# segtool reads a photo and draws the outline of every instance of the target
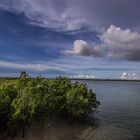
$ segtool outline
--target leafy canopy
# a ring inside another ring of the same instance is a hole
[[[89,90],[85,84],[80,83],[76,82],[74,83],[69,80],[69,79],[61,77],[56,78],[51,80],[40,77],[33,78],[29,78],[26,72],[21,72],[20,78],[16,79],[19,81],[10,84],[4,85],[2,84],[0,87],[0,122],[4,122],[5,125],[10,122],[15,122],[16,124],[21,123],[25,124],[26,123],[36,119],[37,118],[42,117],[45,119],[49,117],[54,115],[61,116],[65,116],[69,118],[77,118],[79,119],[88,117],[91,114],[95,114],[96,110],[100,103],[99,102],[96,98],[96,94],[91,90]]]

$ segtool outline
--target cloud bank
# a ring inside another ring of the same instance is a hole
[[[123,79],[130,79],[135,80],[133,79],[138,79],[137,75],[135,74],[137,73],[131,73],[123,72],[120,78]]]
[[[62,53],[64,53],[66,55],[73,55],[88,56],[101,57],[117,59],[122,59],[132,61],[140,61],[140,33],[136,32],[133,32],[129,29],[125,30],[120,28],[113,25],[110,26],[110,27],[99,36],[99,38],[101,42],[100,44],[90,47],[88,43],[85,41],[81,40],[77,40],[75,41],[72,49],[70,50],[63,50]]]

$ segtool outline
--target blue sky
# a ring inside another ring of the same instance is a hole
[[[21,70],[26,70],[31,75],[36,75],[41,74],[48,77],[52,77],[62,75],[68,76],[82,74],[89,75],[93,75],[99,78],[120,78],[121,74],[125,72],[130,75],[135,73],[135,78],[140,78],[140,7],[139,9],[140,1],[138,0],[132,0],[134,1],[126,0],[77,0],[73,1],[69,0],[6,0],[0,0],[0,76],[17,76]]]

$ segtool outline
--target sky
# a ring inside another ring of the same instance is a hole
[[[85,75],[94,76],[97,78],[131,78],[140,79],[140,5],[140,0],[0,0],[0,76],[17,76],[21,71],[25,70],[32,76],[40,75],[48,77],[53,77],[62,75],[66,76]]]

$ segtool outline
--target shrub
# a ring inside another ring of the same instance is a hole
[[[44,78],[39,77],[35,78],[28,78],[26,73],[22,72],[21,76],[18,78],[18,82],[15,83],[17,84],[10,84],[6,86],[5,85],[1,85],[0,90],[0,119],[5,118],[10,122],[15,122],[18,126],[18,123],[24,125],[29,122],[40,116],[45,118],[45,119],[49,117],[54,115],[61,116],[66,116],[69,118],[87,118],[91,113],[94,114],[97,108],[100,103],[99,102],[96,98],[96,94],[91,90],[88,90],[88,87],[84,84],[76,82],[77,83],[72,83],[71,81],[66,78],[60,77],[57,78],[52,80],[48,80]]]
[[[12,84],[10,85],[1,85],[0,90],[0,125],[1,123],[0,131],[3,131],[3,127],[4,128],[8,127],[8,125],[11,119],[12,109],[11,105],[13,101],[16,97],[17,95],[17,91],[14,85]]]
[[[93,90],[88,90],[88,89],[85,84],[79,84],[81,83],[77,84],[78,83],[74,84],[70,90],[66,93],[66,106],[68,114],[69,114],[74,117],[79,118],[84,118],[86,117],[92,113],[94,113],[99,104],[99,101],[97,101],[96,96],[94,92],[91,91]]]

